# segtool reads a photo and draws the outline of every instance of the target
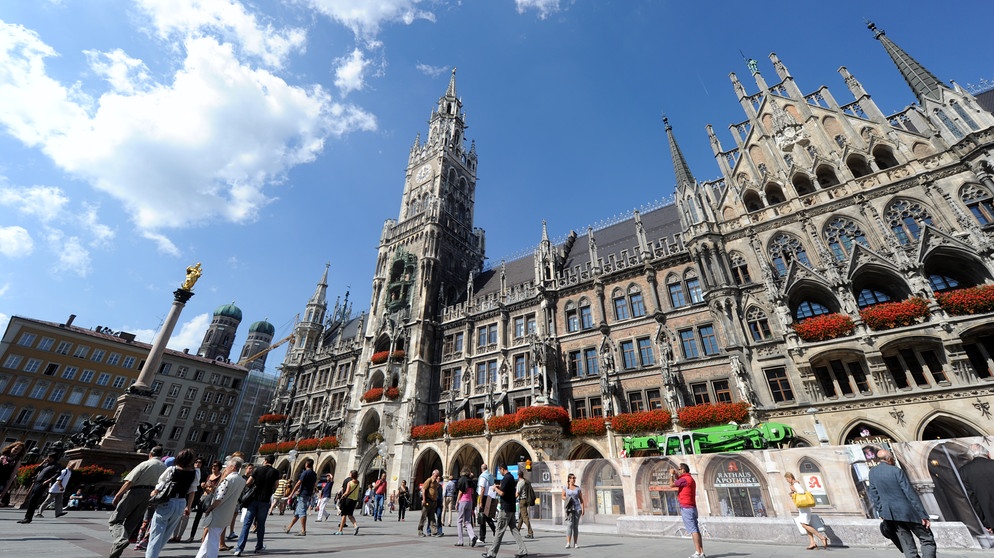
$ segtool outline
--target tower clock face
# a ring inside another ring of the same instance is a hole
[[[424,182],[432,176],[432,167],[430,164],[426,164],[417,171],[416,177],[417,182]]]

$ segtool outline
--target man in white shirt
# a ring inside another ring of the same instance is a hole
[[[43,517],[42,512],[46,509],[49,504],[54,502],[55,514],[57,518],[67,514],[63,510],[63,497],[70,478],[75,465],[71,464],[64,468],[55,479],[48,491],[48,496],[39,508],[36,517]]]
[[[494,487],[494,477],[492,473],[488,471],[488,466],[482,463],[480,476],[478,480],[477,492],[478,496],[478,524],[480,528],[479,538],[479,542],[485,543],[486,539],[486,528],[489,524],[492,533],[496,533],[496,525],[491,514],[487,514],[490,505],[496,506],[496,494],[493,489]],[[488,505],[488,502],[493,499],[493,503]]]

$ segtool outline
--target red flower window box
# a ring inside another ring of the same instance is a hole
[[[824,314],[808,318],[796,323],[792,327],[801,339],[808,341],[823,341],[840,337],[851,335],[855,328],[855,324],[849,315],[837,313]]]
[[[388,359],[392,359],[396,361],[404,359],[406,354],[404,350],[395,350],[392,354],[388,351],[380,351],[373,354],[370,359],[370,362],[375,365],[381,364],[385,363]]]
[[[704,404],[681,408],[678,412],[679,423],[684,429],[694,429],[725,424],[731,422],[742,423],[748,421],[748,411],[750,404],[743,402],[736,403]]]
[[[339,441],[336,436],[327,436],[320,439],[318,445],[318,449],[325,450],[335,449],[340,445]]]
[[[488,422],[488,427],[490,431],[495,433],[515,431],[520,427],[520,424],[516,413],[492,417]]]
[[[913,325],[929,315],[927,302],[921,298],[914,297],[903,301],[881,303],[866,307],[860,311],[860,315],[864,322],[873,330],[884,330]]]
[[[296,441],[288,441],[286,442],[280,442],[276,444],[276,451],[279,453],[287,453],[292,450],[296,449]]]
[[[432,424],[413,426],[411,434],[411,438],[415,440],[420,440],[437,439],[442,437],[444,432],[444,422],[437,422]]]
[[[371,388],[364,393],[361,399],[365,402],[373,402],[381,400],[384,394],[384,388]]]
[[[313,438],[309,438],[300,440],[297,444],[297,451],[312,451],[317,449],[320,442],[320,440]]]
[[[519,409],[516,414],[518,418],[519,423],[523,425],[540,423],[551,424],[558,424],[564,427],[568,426],[569,422],[569,415],[565,408],[555,406],[530,406]]]
[[[574,436],[601,436],[605,435],[606,431],[605,417],[592,417],[586,418],[574,419],[570,421],[570,434]]]
[[[258,420],[258,424],[275,424],[284,422],[287,418],[287,415],[283,414],[277,414],[265,414],[260,416]]]
[[[621,434],[630,434],[641,433],[660,432],[667,429],[671,426],[672,420],[671,414],[667,411],[662,409],[654,409],[656,410],[619,414],[611,419],[612,425],[612,429]]]
[[[261,455],[266,455],[275,454],[277,451],[277,443],[266,443],[259,446],[258,453]]]
[[[399,388],[395,387],[390,387],[385,390],[384,394],[387,399],[393,400],[397,400],[400,396]]]
[[[938,304],[947,312],[952,315],[969,315],[994,312],[994,285],[980,285],[980,286],[958,289],[939,293],[936,297]]]
[[[479,418],[471,418],[469,419],[459,420],[450,422],[449,427],[449,432],[450,436],[455,437],[477,435],[484,433],[484,420]]]

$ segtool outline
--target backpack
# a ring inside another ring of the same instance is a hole
[[[524,483],[523,490],[521,495],[521,499],[525,500],[529,506],[534,505],[537,496],[530,482],[526,480]]]

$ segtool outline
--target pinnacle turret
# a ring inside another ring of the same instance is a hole
[[[877,28],[873,22],[868,22],[867,27],[874,33],[874,37],[880,42],[899,70],[906,81],[923,105],[925,96],[934,100],[940,101],[939,89],[948,88],[933,74],[887,37],[884,31]]]
[[[672,128],[667,119],[664,115],[663,120],[669,144],[676,180],[677,190],[695,185],[696,181],[693,176],[672,132]]]

